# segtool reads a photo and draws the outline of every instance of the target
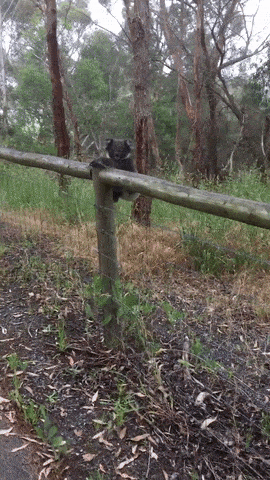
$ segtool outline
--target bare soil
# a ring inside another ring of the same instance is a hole
[[[13,401],[0,404],[2,416],[14,420],[20,427],[19,435],[34,445],[33,461],[38,462],[39,477],[57,480],[131,479],[178,480],[219,480],[270,479],[270,408],[269,404],[270,370],[269,317],[255,310],[252,289],[244,291],[234,276],[218,279],[201,275],[187,265],[170,272],[170,287],[160,279],[144,278],[144,287],[153,293],[150,301],[157,307],[149,314],[145,314],[145,325],[150,336],[147,348],[139,347],[134,340],[122,351],[107,350],[102,340],[102,326],[88,314],[94,307],[91,298],[86,299],[84,293],[92,281],[88,264],[81,260],[62,257],[54,240],[42,237],[22,236],[17,228],[0,223],[0,243],[7,247],[0,257],[0,395]],[[42,440],[28,421],[34,418],[25,407],[31,405],[46,407],[49,428],[40,418],[35,422],[44,434]],[[21,359],[14,373],[8,360],[12,354]],[[253,274],[259,288],[265,276],[264,271]],[[66,331],[66,343],[61,351],[61,325]],[[19,397],[15,395],[14,375],[19,379]],[[56,444],[60,436],[67,442],[65,446]],[[164,302],[171,307],[171,315],[165,312]]]

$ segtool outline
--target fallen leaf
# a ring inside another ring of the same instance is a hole
[[[116,470],[117,475],[118,475],[122,478],[128,479],[131,480],[137,480],[137,478],[136,477],[132,477],[125,473],[122,473]]]
[[[0,435],[7,435],[12,431],[13,427],[8,428],[10,429],[4,429],[0,430]]]
[[[105,439],[102,437],[101,437],[97,440],[99,440],[99,443],[101,443],[108,447],[113,447],[113,444],[109,442]]]
[[[148,439],[150,442],[157,446],[158,445],[156,441],[150,436],[149,435]]]
[[[118,465],[117,470],[120,470],[125,466],[133,462],[138,458],[139,454],[137,454],[132,457],[122,462]]]
[[[123,429],[119,431],[118,435],[120,439],[123,439],[126,435],[127,427],[124,427]]]
[[[201,392],[197,397],[195,401],[195,405],[197,406],[201,406],[203,403],[206,397],[209,396],[209,393],[204,391],[205,392]]]
[[[48,476],[52,469],[53,468],[49,467],[47,468],[43,468],[39,474],[38,480],[42,480],[42,477],[44,474],[45,478],[48,478]]]
[[[147,438],[151,435],[147,434],[141,434],[143,435],[139,435],[130,439],[133,441],[138,442]]]
[[[105,439],[103,438],[103,434],[107,431],[105,430],[102,431],[92,437],[92,439],[98,439],[99,442],[107,446],[108,447],[113,447],[113,444],[109,442]]]
[[[83,430],[79,430],[75,429],[74,432],[77,437],[81,437],[83,432],[81,431]]]
[[[6,413],[5,412],[5,416],[9,421],[11,423],[15,423],[16,419],[16,412],[14,411],[10,411]]]
[[[132,446],[132,453],[134,456],[138,448],[138,445],[136,444]]]
[[[154,460],[158,460],[158,455],[154,452],[153,447],[151,447],[150,452],[150,457],[156,459]]]
[[[83,458],[85,462],[89,462],[93,460],[97,455],[95,454],[85,454],[84,453]]]
[[[212,423],[216,421],[217,417],[217,416],[215,417],[211,417],[203,421],[201,425],[201,429],[205,429]]]
[[[34,396],[33,390],[28,386],[23,387],[32,395]]]
[[[70,366],[73,366],[75,362],[74,363],[74,359],[70,356],[68,358]]]
[[[87,410],[87,413],[91,413],[93,411],[94,407],[92,406],[84,406],[80,408],[85,409]]]
[[[43,467],[44,467],[54,462],[55,462],[55,458],[52,457],[50,458],[43,463]]]
[[[92,403],[95,403],[98,397],[98,391],[93,395],[92,399]]]
[[[26,444],[25,444],[19,447],[15,448],[11,450],[12,453],[16,453],[16,452],[24,449],[30,444],[28,443]]]
[[[94,419],[92,420],[95,424],[100,425],[107,425],[108,422],[100,419]]]
[[[119,448],[115,454],[115,456],[117,459],[120,455],[122,450],[120,446]]]
[[[102,431],[93,436],[92,439],[97,439],[101,437],[105,432],[105,430]]]
[[[0,403],[10,403],[10,400],[9,400],[5,398],[0,396]]]

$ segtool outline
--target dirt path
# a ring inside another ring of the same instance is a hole
[[[31,445],[29,447],[29,442],[20,438],[21,434],[15,429],[14,425],[6,419],[3,412],[0,415],[0,476],[1,480],[37,480],[38,476],[37,470],[34,468],[33,461],[33,453]]]

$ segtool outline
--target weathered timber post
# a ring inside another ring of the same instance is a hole
[[[92,175],[95,192],[96,206],[96,226],[98,242],[99,266],[100,274],[102,281],[102,293],[108,297],[103,308],[102,314],[102,318],[104,325],[104,338],[105,344],[109,347],[119,347],[121,344],[121,326],[118,322],[118,305],[116,295],[117,287],[117,280],[119,280],[119,266],[117,256],[117,243],[115,221],[115,211],[113,199],[112,187],[100,181],[99,176],[100,169],[92,169]]]

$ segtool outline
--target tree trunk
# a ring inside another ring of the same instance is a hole
[[[154,156],[158,156],[158,148],[153,125],[153,121],[151,111],[150,88],[150,72],[149,49],[150,25],[150,13],[148,0],[134,0],[134,13],[131,19],[130,0],[125,0],[127,15],[134,61],[134,116],[136,147],[136,161],[138,173],[147,174],[149,171],[149,161],[151,148]],[[150,226],[151,198],[139,198],[135,202],[132,214],[133,218],[139,223]],[[159,162],[159,155],[157,160]]]
[[[194,83],[195,105],[192,101],[185,76],[185,71],[183,61],[183,39],[178,39],[171,27],[165,2],[165,0],[160,0],[160,7],[162,27],[165,36],[169,51],[171,55],[178,74],[178,87],[177,102],[181,100],[189,120],[192,133],[191,143],[190,141],[192,156],[192,173],[195,174],[202,169],[203,157],[203,138],[201,116],[201,94],[202,90],[201,55],[200,20],[197,12],[197,20],[196,41],[193,67],[194,71]],[[179,133],[179,127],[177,131],[176,145],[178,149],[180,144]],[[178,163],[179,161],[179,150],[176,151]],[[179,117],[180,108],[178,105],[177,110]],[[181,122],[180,118],[178,121]]]
[[[184,174],[184,165],[183,158],[182,143],[181,138],[182,140],[182,132],[181,134],[182,126],[182,116],[181,105],[180,84],[180,79],[178,75],[177,95],[176,99],[177,121],[176,129],[175,146],[175,152],[176,160],[179,166],[180,170],[180,174]]]
[[[6,86],[5,65],[4,58],[3,39],[3,35],[2,28],[3,30],[2,15],[2,7],[0,4],[0,78],[1,86],[2,100],[1,104],[3,112],[1,126],[2,129],[4,134],[6,134],[8,125],[7,122],[7,99]]]
[[[55,141],[57,149],[57,155],[60,157],[69,158],[70,152],[70,142],[65,121],[65,114],[63,102],[63,91],[60,72],[57,36],[57,23],[56,0],[46,0],[46,26],[48,51],[49,67],[52,85],[52,104],[54,128]],[[67,187],[67,183],[65,178],[61,175],[59,183],[61,191],[65,191]]]
[[[196,25],[196,29],[195,46],[193,66],[194,80],[194,89],[195,103],[193,128],[195,139],[195,148],[193,161],[195,168],[195,174],[202,173],[204,172],[205,161],[203,151],[202,115],[202,92],[203,84],[202,79],[203,75],[202,62],[202,54],[201,37],[203,33],[203,7],[202,0],[197,0]]]
[[[83,161],[82,154],[82,147],[80,139],[79,125],[77,117],[74,111],[71,98],[70,98],[68,90],[65,79],[65,74],[63,68],[63,64],[62,59],[60,54],[59,59],[59,63],[61,79],[63,90],[64,97],[69,113],[71,123],[73,128],[74,140],[74,144],[75,154],[78,161]]]

